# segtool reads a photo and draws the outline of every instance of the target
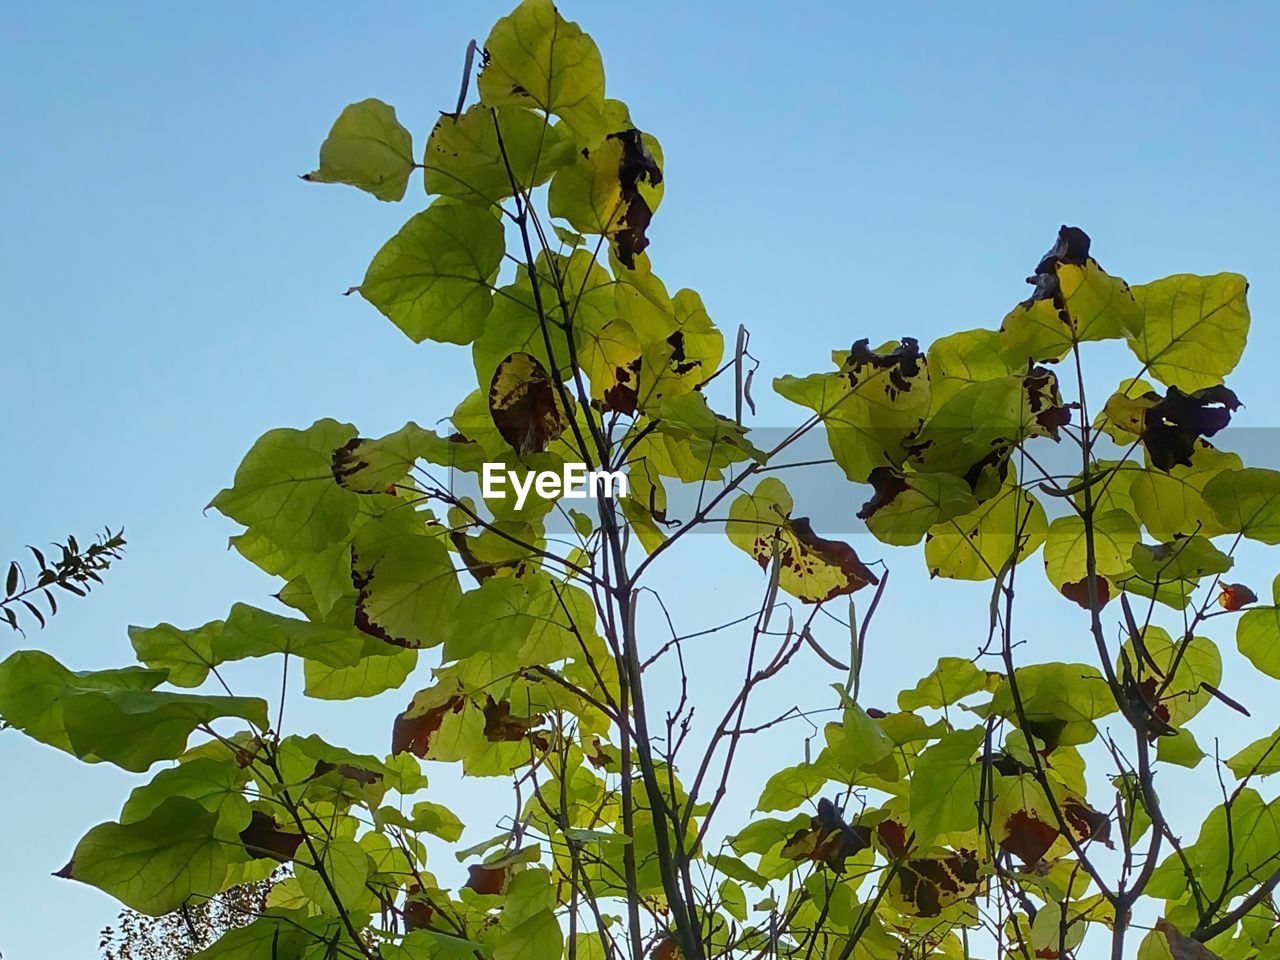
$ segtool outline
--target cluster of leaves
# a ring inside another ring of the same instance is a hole
[[[47,560],[44,552],[35,547],[29,547],[37,566],[34,579],[30,579],[18,561],[10,561],[7,569],[4,592],[0,599],[0,619],[15,631],[22,632],[20,613],[26,614],[43,628],[48,618],[57,613],[57,590],[83,597],[87,595],[94,583],[102,583],[100,573],[107,570],[112,562],[122,557],[126,543],[122,530],[114,534],[108,528],[83,550],[74,536],[69,536],[64,544],[53,544],[58,553],[52,564]]]
[[[264,434],[211,505],[245,528],[231,543],[244,557],[281,580],[283,612],[239,604],[218,622],[132,630],[138,667],[76,674],[40,652],[17,652],[0,665],[0,714],[28,735],[83,759],[141,772],[171,760],[79,844],[61,875],[100,887],[137,911],[160,916],[290,867],[255,918],[199,953],[199,958],[675,958],[968,956],[971,941],[1029,959],[1071,956],[1093,930],[1121,957],[1138,899],[1158,901],[1160,921],[1139,947],[1140,956],[1274,957],[1280,945],[1270,893],[1280,879],[1280,817],[1253,782],[1280,769],[1278,732],[1225,762],[1236,781],[1190,844],[1163,813],[1154,772],[1163,764],[1194,768],[1205,758],[1188,725],[1201,711],[1244,709],[1221,690],[1222,654],[1202,628],[1212,617],[1237,616],[1239,650],[1263,672],[1280,679],[1280,602],[1261,608],[1248,585],[1225,582],[1241,540],[1280,543],[1280,476],[1211,445],[1240,404],[1223,382],[1242,356],[1249,320],[1243,277],[1178,275],[1133,287],[1099,267],[1084,231],[1066,226],[1031,274],[1032,293],[993,328],[835,351],[829,370],[774,381],[776,393],[808,411],[800,425],[766,450],[709,402],[726,370],[742,371],[744,337],[731,358],[698,293],[669,290],[651,267],[648,230],[663,198],[663,150],[606,91],[597,46],[547,0],[526,0],[487,37],[475,104],[441,115],[420,156],[389,105],[366,99],[341,113],[308,180],[351,184],[389,203],[403,199],[419,170],[430,202],[376,253],[357,292],[412,339],[469,346],[477,380],[440,433],[413,424],[376,439],[334,420]],[[770,470],[808,432],[822,430],[846,479],[871,490],[860,515],[882,545],[919,546],[932,575],[990,583],[990,634],[942,661],[886,711],[863,701],[859,667],[887,576],[845,542],[820,535]],[[712,525],[761,567],[761,596],[740,626],[741,687],[711,725],[693,723],[700,690],[725,678],[686,675],[681,635],[648,589],[652,569]],[[283,704],[232,695],[219,668],[250,657],[302,661],[307,697],[337,701],[400,688],[424,652],[431,680],[389,725],[391,755],[373,756],[282,730]],[[1084,607],[1094,662],[1015,663],[1015,588],[1024,561],[1037,556],[1068,610]],[[818,752],[769,776],[749,823],[717,820],[747,737],[835,704]],[[427,786],[423,760],[511,782],[514,811],[496,835],[457,850],[464,824]],[[578,513],[536,487],[526,500],[467,494],[487,462],[519,478],[568,467],[627,475],[629,497],[596,496]],[[752,697],[807,649],[835,670],[833,691],[776,718],[755,716]],[[1081,356],[1102,340],[1130,349],[1140,368],[1102,403],[1091,402]],[[459,886],[427,869],[450,847],[468,876]],[[848,611],[849,662],[831,653],[825,632]],[[697,507],[676,517],[670,492],[694,488]],[[875,597],[859,619],[851,596],[871,587]]]

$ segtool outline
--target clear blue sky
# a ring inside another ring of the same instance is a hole
[[[463,393],[466,357],[443,346],[415,347],[364,302],[340,296],[412,208],[298,180],[343,104],[373,95],[393,103],[420,147],[437,114],[455,99],[463,49],[509,7],[507,1],[407,4],[16,4],[6,11],[0,74],[6,105],[0,268],[6,467],[0,475],[0,554],[107,523],[127,526],[130,554],[91,601],[70,603],[48,631],[28,637],[77,669],[123,664],[131,655],[124,627],[167,620],[188,626],[223,615],[234,599],[267,604],[272,585],[224,547],[233,526],[201,510],[264,429],[331,416],[356,422],[367,436],[444,415]],[[725,330],[745,322],[766,375],[822,369],[833,346],[994,324],[1026,290],[1022,280],[1064,221],[1087,228],[1103,267],[1138,282],[1175,272],[1241,271],[1250,277],[1254,326],[1247,358],[1233,381],[1247,404],[1240,423],[1275,427],[1280,276],[1276,255],[1279,76],[1273,54],[1280,17],[1270,4],[1080,4],[1053,14],[1020,4],[566,3],[563,10],[594,35],[604,54],[610,90],[665,147],[667,194],[651,232],[653,263],[671,287],[694,286]],[[52,878],[86,828],[117,814],[130,778],[102,766],[89,768],[11,733],[1,735],[0,948],[7,960],[90,957],[116,906],[93,889]],[[986,587],[943,584],[924,592],[919,555],[890,556],[895,575],[868,667],[875,687],[913,681],[941,653],[972,653],[983,624]],[[750,562],[706,538],[696,594],[676,601],[691,630],[758,588]],[[382,749],[405,693],[328,712],[298,706],[291,717],[357,749]],[[1032,656],[1086,656],[1081,622],[1067,615],[1027,626]],[[1268,731],[1280,717],[1275,697],[1235,662],[1227,674]],[[809,661],[774,701],[792,703],[829,678]],[[1226,713],[1208,712],[1199,739],[1240,745]],[[245,692],[272,690],[274,673],[241,672]],[[730,654],[720,634],[696,658],[707,667]],[[762,422],[790,422],[781,402],[765,404]],[[1260,595],[1274,570],[1265,565],[1254,578]]]

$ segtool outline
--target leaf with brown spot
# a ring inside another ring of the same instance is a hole
[[[848,825],[831,800],[823,798],[818,801],[817,815],[811,818],[809,826],[796,832],[782,848],[781,855],[790,860],[820,862],[825,864],[838,874],[843,873],[846,859],[869,847],[871,834],[867,827]]]
[[[769,477],[761,481],[751,493],[740,496],[731,506],[726,527],[730,540],[753,557],[764,570],[770,569],[776,553],[780,567],[779,583],[782,589],[808,603],[816,603],[852,593],[870,584],[879,584],[879,577],[863,563],[849,543],[818,537],[806,517],[791,518],[792,500],[784,485],[775,478]]]
[[[1108,816],[1094,809],[1082,800],[1069,800],[1062,805],[1063,818],[1072,829],[1078,841],[1097,840],[1109,848],[1113,846],[1111,839],[1111,822]]]
[[[421,895],[421,891],[415,884],[408,889],[401,912],[404,923],[404,929],[406,933],[419,929],[429,929],[435,913],[434,907]]]
[[[948,856],[940,858],[911,860],[901,865],[898,873],[900,894],[918,917],[938,916],[944,908],[961,900],[970,899],[979,891],[979,863],[975,853],[965,850],[960,850]]]
[[[1059,835],[1058,828],[1043,821],[1027,810],[1017,810],[1004,823],[1004,834],[999,843],[1001,849],[1018,857],[1027,865],[1033,865],[1041,861]]]
[[[1064,583],[1060,589],[1062,595],[1086,610],[1090,609],[1090,602],[1088,584],[1088,576],[1080,580]],[[1110,583],[1103,577],[1095,576],[1095,593],[1099,609],[1103,607],[1110,601]]]
[[[459,691],[440,700],[438,696],[431,698],[439,701],[423,708],[415,702],[395,719],[392,740],[392,754],[398,754],[408,751],[421,758],[425,758],[430,748],[432,738],[439,730],[447,716],[461,712],[466,704],[466,699]]]
[[[469,878],[465,887],[483,895],[500,895],[504,893],[510,880],[511,868],[509,864],[486,865],[480,864],[473,864],[468,867]]]
[[[1228,583],[1222,585],[1220,594],[1217,601],[1220,607],[1231,612],[1240,611],[1243,607],[1257,602],[1258,596],[1246,585],[1238,583]]]
[[[535,731],[544,721],[544,716],[512,717],[510,700],[495,701],[490,697],[486,701],[483,711],[484,717],[484,735],[490,742],[519,742],[528,739],[545,749],[547,744],[546,733]]]
[[[292,860],[303,839],[301,834],[282,830],[271,816],[259,810],[253,810],[249,825],[238,835],[250,857],[262,859],[273,859],[283,863]]]
[[[876,834],[882,846],[895,859],[901,858],[908,850],[909,844],[905,826],[897,820],[887,819],[880,822],[876,827]],[[872,712],[868,711],[868,716]]]
[[[1150,403],[1144,413],[1141,439],[1153,466],[1167,474],[1177,465],[1190,467],[1199,439],[1213,436],[1229,424],[1232,415],[1241,405],[1235,393],[1226,387],[1220,385],[1197,390],[1188,394],[1171,385],[1163,399],[1152,393],[1142,398]]]
[[[568,428],[567,415],[561,406],[555,385],[541,362],[528,353],[513,353],[499,364],[490,383],[488,405],[494,423],[503,439],[521,456],[542,452]]]

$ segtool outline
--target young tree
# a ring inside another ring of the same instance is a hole
[[[662,149],[606,91],[595,43],[547,0],[525,0],[480,47],[478,100],[441,116],[419,157],[390,105],[367,99],[342,111],[308,180],[352,184],[385,201],[401,201],[420,170],[430,202],[375,254],[358,293],[413,339],[470,345],[478,388],[459,402],[443,434],[412,424],[378,439],[331,419],[265,434],[212,505],[244,527],[233,546],[281,581],[283,612],[236,604],[224,621],[131,630],[140,667],[75,674],[41,652],[19,652],[0,664],[0,711],[12,727],[84,759],[139,771],[173,760],[131,794],[118,820],[90,830],[60,875],[100,887],[134,910],[162,916],[284,874],[199,956],[203,958],[819,958],[1011,955],[1029,959],[1073,956],[1086,936],[1124,956],[1137,906],[1160,918],[1136,949],[1144,957],[1274,957],[1272,890],[1280,879],[1280,813],[1253,785],[1280,768],[1279,733],[1209,764],[1186,725],[1198,712],[1245,713],[1220,687],[1222,656],[1203,628],[1214,617],[1237,617],[1240,653],[1279,678],[1280,611],[1226,578],[1241,539],[1280,543],[1280,476],[1209,444],[1240,404],[1222,381],[1242,356],[1249,319],[1243,277],[1177,275],[1132,288],[1096,264],[1084,231],[1064,226],[1000,328],[840,350],[830,371],[775,380],[774,390],[806,412],[793,431],[761,443],[742,422],[751,383],[745,334],[730,352],[695,291],[669,292],[652,268],[646,231],[663,197]],[[872,490],[859,516],[882,544],[918,546],[932,575],[988,583],[989,634],[964,639],[887,712],[866,706],[859,675],[870,622],[888,578],[842,541],[820,537],[775,473],[807,435],[823,435],[843,476]],[[726,678],[685,671],[682,635],[651,585],[656,564],[697,563],[695,531],[718,527],[760,567],[760,593],[742,623],[736,691],[722,715],[695,723],[693,707]],[[404,684],[424,650],[432,678],[391,724],[392,754],[376,758],[282,729],[283,703],[203,691],[229,661],[268,656],[302,664],[308,696],[330,701],[372,695]],[[803,711],[838,706],[819,752],[772,774],[746,823],[721,816],[745,738],[784,719],[756,716],[752,698],[808,647],[838,672]],[[456,853],[469,878],[451,889],[428,868],[463,832],[444,795],[424,789],[423,759],[509,783],[514,811],[497,836]],[[1016,591],[1038,552],[1063,604],[1087,610],[1092,662],[1019,663]],[[1165,817],[1157,771],[1169,764],[1195,768],[1221,799],[1200,828]],[[1135,376],[1099,395],[1084,359],[1105,344],[1136,356]],[[623,474],[626,496],[596,486],[587,500],[563,500],[545,475]],[[715,391],[733,395],[733,418],[711,407]],[[834,653],[831,624],[849,614],[844,642]]]

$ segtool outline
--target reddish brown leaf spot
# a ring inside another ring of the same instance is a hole
[[[509,865],[472,865],[468,867],[469,878],[465,886],[478,894],[489,895],[501,895],[506,891],[510,877],[511,869]]]
[[[292,860],[298,847],[304,838],[301,834],[282,830],[271,816],[255,809],[251,817],[251,822],[239,835],[240,840],[251,857],[262,859],[273,859],[283,863]]]
[[[879,822],[876,828],[876,834],[882,846],[894,859],[899,859],[907,853],[909,843],[905,826],[896,820],[889,819]]]
[[[429,929],[435,912],[434,907],[421,896],[420,888],[415,884],[408,889],[402,912],[404,927],[406,933],[419,929]]]
[[[1088,576],[1079,580],[1064,583],[1060,589],[1063,596],[1087,610],[1091,608],[1088,585]],[[1099,610],[1110,601],[1110,584],[1105,578],[1095,575],[1095,593]]]
[[[569,423],[559,403],[555,385],[547,371],[538,359],[526,353],[513,353],[499,364],[490,383],[488,402],[492,419],[503,439],[520,455],[542,452],[565,431]]]
[[[1247,585],[1236,583],[1223,584],[1218,600],[1219,606],[1228,611],[1235,612],[1250,604],[1257,602],[1258,597]]]
[[[1110,837],[1111,831],[1111,822],[1108,816],[1092,808],[1082,801],[1072,800],[1062,805],[1063,817],[1079,841],[1096,840],[1111,848],[1112,844]]]
[[[873,496],[865,502],[857,514],[858,519],[869,520],[876,512],[889,505],[901,494],[908,490],[909,486],[902,474],[890,467],[882,466],[873,468],[870,472],[868,480],[873,489]]]
[[[1059,835],[1059,830],[1025,810],[1020,810],[1013,813],[1006,821],[1004,828],[1004,835],[1000,841],[1000,849],[1019,857],[1027,866],[1037,863],[1042,859]]]
[[[415,713],[412,706],[396,718],[393,728],[392,753],[397,754],[408,751],[421,758],[425,758],[429,751],[432,737],[438,732],[444,720],[449,714],[462,712],[467,699],[459,694],[449,698],[444,703],[420,713]]]
[[[626,208],[620,219],[621,229],[614,234],[613,241],[615,252],[619,260],[629,269],[635,269],[635,257],[644,251],[649,244],[646,232],[654,213],[639,190],[640,181],[647,181],[652,187],[662,183],[662,173],[654,157],[645,144],[641,131],[633,128],[608,135],[608,139],[615,140],[621,144],[622,154],[618,172],[622,202]]]
[[[960,850],[944,858],[911,860],[902,865],[898,875],[902,894],[905,900],[914,907],[917,915],[923,917],[937,916],[944,907],[963,899],[971,898],[978,891],[979,863],[972,851]]]

